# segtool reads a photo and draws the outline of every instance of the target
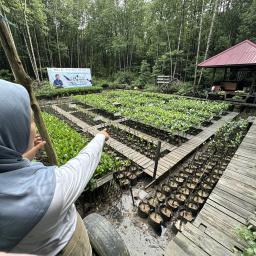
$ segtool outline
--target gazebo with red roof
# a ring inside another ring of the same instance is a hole
[[[249,91],[249,94],[252,94],[256,92],[256,44],[248,40],[242,42],[214,56],[200,63],[198,66],[202,68],[213,68],[214,71],[213,76],[213,81],[214,81],[216,69],[220,69],[221,68],[225,70],[224,75],[223,81],[220,81],[220,84],[225,91],[233,92],[238,89],[240,90],[244,89]],[[227,76],[229,70],[229,78]]]

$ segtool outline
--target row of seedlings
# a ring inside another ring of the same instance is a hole
[[[115,139],[131,148],[140,153],[146,156],[151,159],[155,159],[155,158],[157,147],[153,142],[147,140],[136,135],[130,131],[126,131],[112,125],[108,125],[110,126],[105,126],[111,135],[112,138]],[[160,153],[160,157],[164,157],[165,155],[169,153],[169,150],[164,150]]]
[[[140,202],[138,209],[138,214],[143,218],[147,218],[150,225],[157,231],[159,231],[164,223],[171,220],[175,223],[176,221],[189,222],[193,221],[198,213],[201,209],[209,196],[211,192],[224,172],[227,166],[242,140],[246,133],[248,128],[248,122],[243,120],[232,122],[226,125],[218,131],[214,139],[205,146],[199,150],[193,159],[183,166],[183,169],[177,174],[171,177],[157,188],[152,196]]]

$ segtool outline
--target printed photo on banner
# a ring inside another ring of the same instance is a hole
[[[91,70],[88,68],[47,68],[48,75],[50,83],[56,87],[59,88],[82,87],[85,86],[92,86]]]

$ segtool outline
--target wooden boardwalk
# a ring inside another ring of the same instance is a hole
[[[165,142],[165,148],[171,151],[166,156],[161,158],[159,162],[156,178],[158,178],[167,172],[172,168],[176,166],[179,162],[189,155],[204,143],[208,139],[215,134],[217,130],[227,122],[231,121],[238,113],[232,112],[225,116],[224,116],[219,120],[214,122],[211,126],[203,128],[203,131],[178,147],[172,145]],[[124,144],[112,138],[110,138],[106,143],[111,147],[118,151],[126,157],[131,160],[142,168],[143,168],[144,172],[153,177],[154,167],[154,161]],[[59,113],[83,129],[84,132],[88,132],[92,135],[96,135],[98,132],[98,128],[104,127],[103,125],[91,126],[86,123],[73,115],[69,112],[65,111],[59,107],[53,104],[52,108]],[[156,143],[157,139],[133,129],[126,127],[125,125],[119,124],[119,122],[125,120],[123,119],[112,121],[106,118],[102,117],[101,119],[106,122],[106,125],[112,124],[124,130],[129,131],[133,130],[136,135],[148,140],[148,141],[152,141],[153,138]],[[89,110],[83,110],[86,114]]]
[[[176,148],[168,154],[159,160],[159,163],[157,173],[157,177],[161,176],[174,167],[181,161],[186,157],[189,155],[199,147],[207,140],[215,134],[217,130],[227,122],[231,121],[234,118],[238,115],[238,113],[232,112],[225,116],[224,116],[219,120],[213,123],[211,126],[204,128],[202,132],[188,141],[184,143],[179,147]],[[154,164],[152,164],[146,167],[152,172],[154,168]]]
[[[207,256],[211,255],[216,256],[237,255],[236,251],[240,251],[244,249],[245,245],[238,237],[236,233],[236,228],[248,224],[256,225],[255,210],[256,212],[256,124],[256,120],[254,122],[235,154],[228,166],[223,175],[210,195],[203,208],[193,223],[187,223],[182,230],[167,246],[165,256]]]

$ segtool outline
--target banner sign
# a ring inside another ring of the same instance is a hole
[[[50,83],[59,88],[60,88],[80,87],[85,86],[92,86],[91,74],[91,70],[88,68],[47,68],[48,75]]]

